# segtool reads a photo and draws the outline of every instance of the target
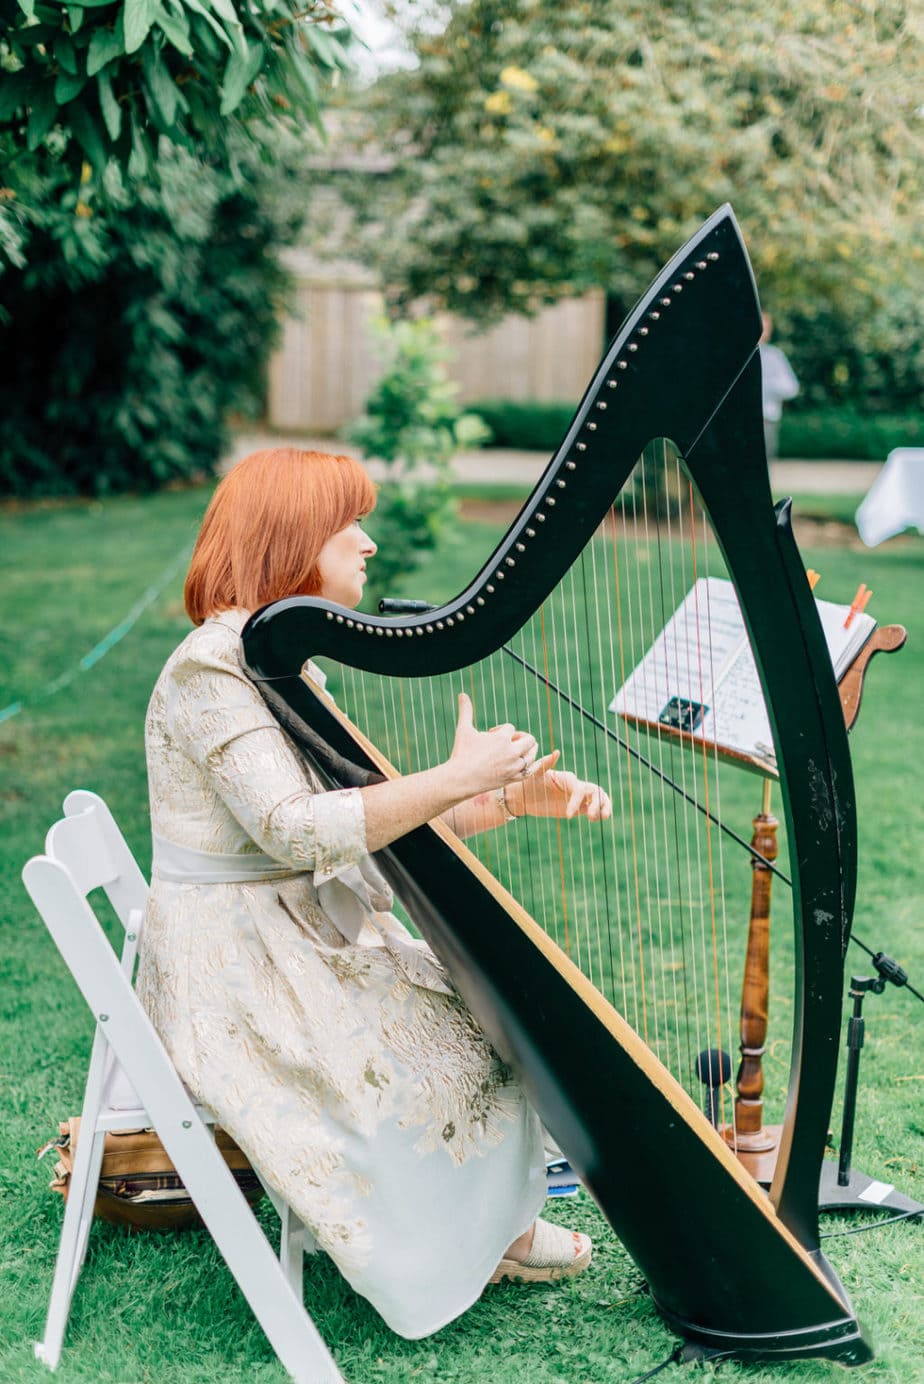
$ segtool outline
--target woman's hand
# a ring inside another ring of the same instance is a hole
[[[601,787],[591,782],[579,779],[573,772],[554,769],[561,753],[556,750],[536,761],[528,775],[509,783],[505,789],[505,798],[510,811],[516,816],[566,817],[584,816],[593,821],[610,818],[612,814],[611,799]]]
[[[538,751],[537,742],[531,734],[517,731],[512,724],[502,724],[484,732],[476,730],[473,723],[473,709],[470,697],[460,692],[458,700],[459,712],[453,747],[448,764],[455,772],[464,797],[470,797],[503,786],[521,778],[534,762]]]

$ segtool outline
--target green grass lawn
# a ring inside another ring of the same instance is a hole
[[[86,672],[74,671],[188,547],[209,495],[205,489],[87,504],[62,504],[0,512],[0,709],[24,699],[27,710],[0,723],[0,887],[3,946],[0,952],[0,1323],[0,1384],[47,1379],[30,1346],[41,1333],[61,1217],[61,1201],[46,1190],[52,1170],[33,1153],[79,1105],[92,1027],[18,876],[72,787],[95,788],[109,801],[144,869],[150,858],[143,752],[143,714],[158,669],[187,630],[178,571],[122,640]],[[560,1288],[494,1288],[463,1318],[428,1340],[409,1344],[393,1336],[323,1257],[307,1261],[306,1301],[350,1384],[405,1380],[555,1384],[626,1384],[669,1355],[677,1341],[653,1308],[639,1273],[586,1196],[553,1206],[549,1216],[594,1234],[597,1250],[591,1271]],[[871,552],[829,543],[805,552],[805,561],[823,574],[822,595],[846,601],[861,580],[873,589],[876,618],[906,624],[911,636],[904,652],[874,661],[860,719],[852,738],[861,828],[860,881],[855,930],[873,947],[895,955],[924,992],[924,930],[921,926],[921,849],[924,842],[924,797],[917,786],[924,745],[919,709],[924,666],[924,540],[908,536]],[[204,1232],[138,1237],[101,1224],[94,1229],[57,1378],[106,1384],[240,1384],[286,1377]],[[924,1006],[892,987],[868,1002],[854,1158],[855,1165],[924,1201]],[[908,1222],[825,1242],[829,1254],[876,1346],[878,1357],[859,1378],[913,1384],[924,1378],[924,1227]],[[435,598],[458,589],[497,537],[491,525],[458,526],[407,590]],[[830,1363],[672,1365],[657,1377],[814,1383],[842,1377]],[[824,1222],[827,1232],[857,1228],[871,1219],[851,1216]],[[862,952],[852,947],[847,965],[862,975],[868,970]],[[53,696],[37,696],[50,681],[71,678]]]

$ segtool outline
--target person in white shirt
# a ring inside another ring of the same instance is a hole
[[[762,399],[765,441],[768,460],[775,460],[778,455],[779,437],[783,403],[795,397],[799,392],[798,380],[785,354],[779,347],[769,344],[773,329],[773,322],[770,314],[762,313],[763,329],[759,345],[762,376]]]

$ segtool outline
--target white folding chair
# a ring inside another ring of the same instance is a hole
[[[210,1115],[191,1099],[131,986],[148,886],[105,802],[92,792],[76,791],[64,801],[65,816],[48,831],[45,854],[31,858],[23,870],[23,881],[97,1022],[82,1110],[81,1130],[74,1161],[43,1340],[35,1345],[35,1354],[52,1369],[57,1368],[72,1298],[86,1252],[107,1131],[150,1127],[156,1131],[198,1211],[284,1367],[298,1384],[344,1384],[344,1380],[302,1302],[302,1258],[315,1244],[291,1209],[269,1190],[283,1224],[278,1260],[214,1141]],[[86,895],[97,887],[103,887],[126,932],[120,959],[115,954]]]

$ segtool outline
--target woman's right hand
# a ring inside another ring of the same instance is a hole
[[[486,731],[479,731],[474,727],[472,702],[465,693],[460,693],[458,700],[459,709],[453,749],[447,763],[455,772],[460,790],[465,798],[500,787],[524,775],[538,753],[537,741],[530,733],[518,731],[509,722]]]

